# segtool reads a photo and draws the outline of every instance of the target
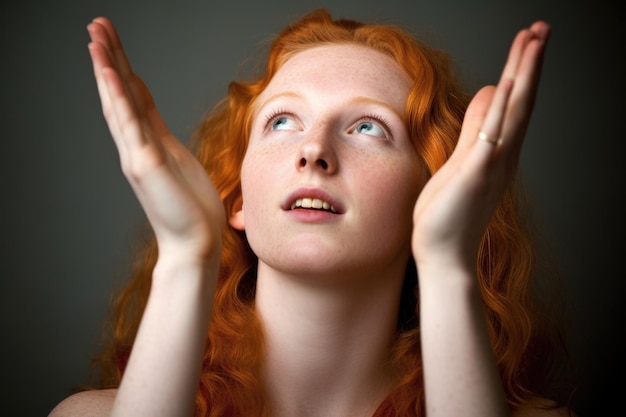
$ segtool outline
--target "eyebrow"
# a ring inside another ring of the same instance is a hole
[[[404,121],[405,117],[392,106],[387,102],[371,98],[369,97],[359,96],[350,101],[353,103],[374,104],[375,105],[384,107],[391,112],[397,116],[400,120]]]
[[[366,104],[371,104],[383,107],[390,111],[395,115],[401,120],[404,121],[405,117],[396,109],[388,103],[384,101],[379,100],[369,97],[362,96],[358,96],[350,101],[350,103],[359,104],[359,103]],[[271,96],[258,106],[255,106],[254,110],[254,114],[258,114],[258,112],[270,103],[279,99],[284,98],[290,98],[303,99],[302,95],[296,92],[292,91],[286,91],[275,94]]]
[[[253,114],[257,115],[262,109],[270,103],[277,100],[281,98],[290,98],[303,99],[302,95],[293,91],[284,91],[286,92],[281,92],[273,95],[266,99],[264,102],[257,106],[253,104]]]

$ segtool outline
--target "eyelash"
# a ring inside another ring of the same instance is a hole
[[[265,121],[263,126],[267,129],[273,121],[274,122],[279,116],[281,117],[288,116],[293,117],[292,113],[290,113],[280,108],[275,110],[270,113],[265,117]]]
[[[366,115],[359,119],[356,124],[358,125],[360,123],[366,121],[372,121],[377,123],[380,124],[383,129],[387,134],[391,134],[390,122],[388,120],[381,116],[372,114],[366,114]]]
[[[368,121],[372,121],[380,124],[382,128],[386,131],[386,133],[390,134],[391,130],[389,121],[385,118],[381,116],[373,114],[368,113],[360,118],[355,124],[356,125],[362,122]],[[265,117],[265,121],[263,125],[266,130],[278,117],[285,117],[283,116],[293,117],[293,114],[281,108],[277,108],[279,109],[274,110]]]

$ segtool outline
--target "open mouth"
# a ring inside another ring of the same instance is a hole
[[[327,211],[333,213],[338,213],[335,209],[331,204],[326,201],[322,200],[318,198],[299,198],[291,204],[291,210],[300,208],[303,209],[309,209]]]

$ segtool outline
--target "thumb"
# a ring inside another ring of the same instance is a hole
[[[469,104],[466,111],[457,148],[461,151],[469,147],[474,143],[482,125],[494,95],[496,88],[495,86],[485,86],[477,92]]]

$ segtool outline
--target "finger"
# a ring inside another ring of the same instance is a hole
[[[125,53],[118,33],[111,21],[104,17],[98,17],[93,20],[93,22],[101,27],[102,31],[97,32],[100,36],[99,40],[106,42],[106,45],[110,52],[115,63],[116,68],[123,80],[130,81],[132,77],[133,72],[128,59]]]
[[[550,28],[548,24],[542,21],[536,21],[530,28],[521,30],[516,36],[511,46],[507,60],[501,77],[515,79],[518,73],[522,60],[529,45],[534,41],[538,40],[542,43],[546,42],[550,34]]]
[[[474,145],[475,140],[485,118],[496,89],[496,86],[485,86],[478,91],[472,99],[467,108],[464,116],[462,128],[457,149],[466,149]]]
[[[523,53],[518,66],[518,70],[516,75],[514,88],[511,95],[508,112],[503,128],[502,134],[513,146],[521,147],[536,99],[543,62],[543,57],[547,38],[540,38],[536,36],[528,43]]]
[[[96,79],[101,100],[104,112],[109,106],[109,101],[108,92],[104,84],[102,76],[104,68],[112,68],[119,72],[118,67],[112,54],[109,40],[103,27],[98,23],[91,22],[87,27],[91,40],[88,46],[93,66],[94,75]]]
[[[471,101],[467,109],[464,119],[462,132],[457,148],[464,150],[474,145],[481,130],[496,88],[489,86],[480,90]],[[501,75],[501,79],[514,79],[521,61],[524,50],[529,41],[534,36],[543,36],[545,33],[545,23],[541,22],[537,22],[529,28],[519,31],[512,43],[503,71]],[[495,142],[501,139],[501,129],[496,129],[499,135],[494,137],[495,133],[482,132],[481,136],[484,140]],[[492,131],[493,122],[485,128]]]
[[[101,64],[105,67],[107,66],[117,68],[117,64],[113,55],[111,45],[105,30],[103,26],[98,23],[92,22],[86,26],[92,43],[100,45],[104,53],[101,58],[102,58]]]
[[[502,127],[513,85],[513,80],[506,78],[500,80],[496,89],[488,110],[481,127],[477,135],[476,142],[478,146],[486,150],[492,151],[503,142],[503,138],[501,137]]]
[[[92,62],[93,70],[103,110],[109,107],[110,99],[108,91],[105,85],[104,77],[102,76],[104,68],[110,68],[110,65],[107,64],[108,60],[106,51],[102,45],[98,43],[92,42],[88,44],[88,48]]]
[[[133,71],[122,44],[118,33],[115,27],[109,19],[102,17],[98,17],[93,21],[100,25],[104,30],[116,68],[128,90],[131,94],[132,99],[139,112],[144,112],[146,109],[146,101],[150,102],[151,97],[147,89],[142,90],[142,85],[137,85],[137,77]],[[146,91],[148,94],[148,100],[146,100]]]
[[[549,34],[549,26],[543,22],[539,21],[534,23],[530,28],[522,30],[517,34],[512,44],[507,61],[503,70],[499,85],[494,96],[494,101],[487,114],[483,125],[477,139],[492,145],[498,145],[505,141],[511,146],[518,142],[516,138],[523,137],[523,134],[512,134],[521,128],[530,115],[538,82],[541,63],[541,46]],[[501,101],[505,96],[507,101]]]
[[[131,154],[147,143],[146,137],[143,124],[140,116],[136,113],[135,108],[128,95],[120,77],[114,69],[110,68],[104,68],[102,75],[108,94],[110,101],[107,117],[112,119],[112,123],[116,126],[116,132],[112,132],[119,150]]]
[[[112,70],[110,66],[104,66],[106,52],[101,44],[92,42],[88,46],[89,51],[92,59],[94,72],[98,93],[100,98],[102,111],[112,137],[117,147],[121,162],[124,163],[127,153],[125,144],[119,140],[121,136],[120,130],[112,106],[111,98],[109,92],[106,81],[103,74],[105,68]]]
[[[515,52],[516,69],[514,73],[510,73],[508,76],[516,80],[517,90],[524,90],[529,87],[528,91],[534,91],[537,87],[543,61],[543,54],[550,32],[550,27],[544,22],[540,21],[534,23],[527,32],[531,35],[527,39],[523,47]]]
[[[159,136],[170,134],[170,132],[157,109],[155,101],[147,86],[145,84],[139,77],[135,76],[135,80],[133,86],[137,100],[141,103],[139,107],[140,111],[148,122],[155,133]]]
[[[550,25],[546,22],[542,21],[538,21],[531,24],[530,30],[540,39],[545,43],[547,42],[551,34],[551,29]]]
[[[92,38],[92,42],[100,44],[106,52],[106,64],[117,71],[129,94],[131,99],[137,108],[138,113],[145,111],[145,98],[140,86],[138,86],[136,81],[138,77],[134,73],[123,49],[118,35],[112,23],[107,19],[103,17],[98,17],[87,27]]]
[[[534,36],[534,33],[529,29],[524,29],[518,32],[511,45],[505,66],[500,77],[505,78],[514,79],[516,75],[519,64],[524,51],[527,45]]]

